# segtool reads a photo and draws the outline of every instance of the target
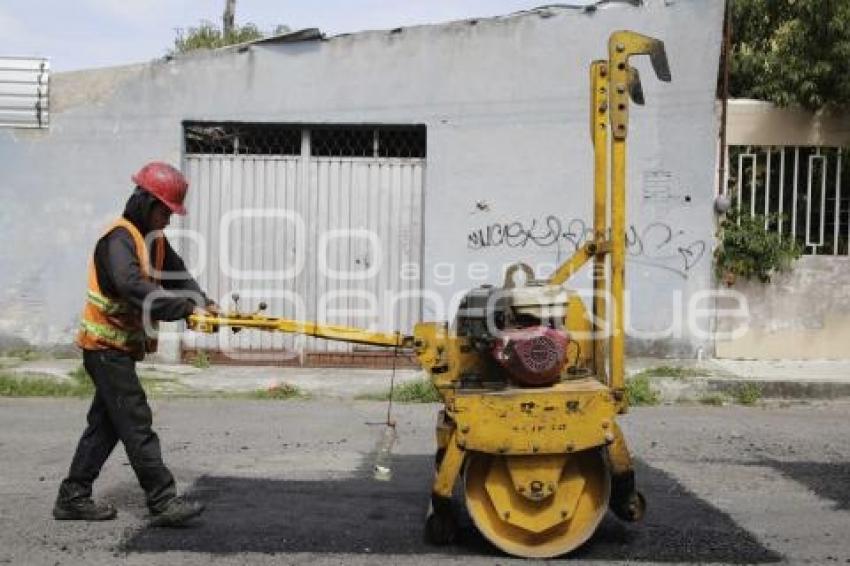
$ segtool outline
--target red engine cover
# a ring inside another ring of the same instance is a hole
[[[492,350],[493,358],[504,367],[518,384],[529,386],[547,386],[557,381],[566,359],[566,348],[569,340],[566,332],[543,326],[503,330]]]

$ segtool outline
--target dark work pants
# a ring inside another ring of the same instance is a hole
[[[79,442],[67,477],[60,486],[59,498],[66,501],[91,497],[92,485],[118,441],[122,442],[131,465],[145,494],[148,507],[154,514],[176,495],[173,476],[163,462],[159,440],[152,428],[152,414],[144,391],[135,370],[135,362],[128,354],[115,350],[85,351],[84,353],[84,366],[95,385],[96,391],[87,417],[88,425]]]

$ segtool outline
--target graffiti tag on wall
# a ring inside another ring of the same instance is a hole
[[[575,218],[564,221],[553,215],[548,215],[541,222],[534,218],[529,224],[518,221],[491,224],[471,231],[467,236],[467,247],[473,250],[482,250],[501,247],[522,248],[533,246],[546,248],[556,246],[569,253],[577,251],[582,245],[593,238],[593,229],[583,219]],[[653,222],[641,228],[631,225],[627,228],[626,241],[628,255],[637,262],[675,272],[685,277],[703,258],[707,249],[706,241],[689,237],[684,230],[674,228],[664,222]]]

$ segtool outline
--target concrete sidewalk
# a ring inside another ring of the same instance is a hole
[[[631,378],[647,370],[651,373],[653,368],[666,367],[684,368],[686,377],[651,377],[653,383],[657,385],[664,401],[699,400],[714,394],[736,396],[744,386],[754,388],[762,398],[772,399],[825,400],[850,397],[850,360],[733,360],[729,359],[685,360],[646,358],[632,358],[627,363],[627,372]]]
[[[393,374],[391,370],[340,368],[305,368],[262,366],[214,365],[202,369],[188,364],[164,364],[143,362],[138,364],[137,371],[143,379],[160,382],[164,386],[157,390],[166,393],[172,391],[190,395],[247,393],[271,388],[284,384],[295,386],[302,392],[311,396],[345,398],[380,394],[388,391]],[[82,359],[49,359],[29,361],[17,361],[12,358],[0,358],[0,370],[18,375],[49,376],[59,379],[71,379],[69,374],[81,366]],[[396,369],[395,374],[395,384],[424,379],[424,373],[417,369]]]
[[[750,360],[716,360],[710,363],[718,370],[717,377],[713,380],[717,385],[752,382],[757,384],[765,397],[782,398],[830,399],[841,397],[850,397],[850,360],[810,360],[794,361],[786,360],[772,361]]]
[[[744,386],[756,387],[760,398],[791,399],[833,399],[850,397],[850,361],[795,361],[693,360],[646,358],[631,358],[627,360],[627,377],[647,376],[663,402],[698,401],[712,395],[734,395]],[[139,364],[139,374],[150,380],[157,380],[163,384],[162,392],[173,391],[192,395],[242,393],[271,388],[277,385],[288,384],[311,396],[347,398],[384,393],[388,390],[392,376],[392,370],[337,368],[304,368],[261,366],[214,365],[206,368],[146,362]],[[28,361],[0,357],[0,370],[15,374],[51,376],[61,379],[69,379],[69,373],[81,365],[80,359],[48,359]],[[426,379],[425,373],[415,369],[396,369],[395,384]]]

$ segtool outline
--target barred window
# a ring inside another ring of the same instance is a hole
[[[425,158],[427,153],[426,126],[375,125],[312,125],[191,122],[184,122],[185,150],[187,154],[220,154],[233,155],[248,154],[271,155],[301,155],[302,133],[309,132],[310,155],[327,157],[404,158]]]
[[[185,122],[184,128],[186,154],[221,154],[301,155],[301,127],[272,124],[219,123]]]
[[[373,157],[375,137],[373,129],[367,128],[345,127],[324,127],[311,130],[311,156],[348,157]]]
[[[426,154],[426,128],[421,126],[317,126],[311,129],[311,155],[318,156],[345,157],[373,157],[424,158]]]
[[[426,155],[427,144],[426,143],[426,128],[423,126],[416,126],[412,127],[386,127],[378,129],[377,133],[378,141],[378,156],[383,157],[391,157],[424,158]]]

